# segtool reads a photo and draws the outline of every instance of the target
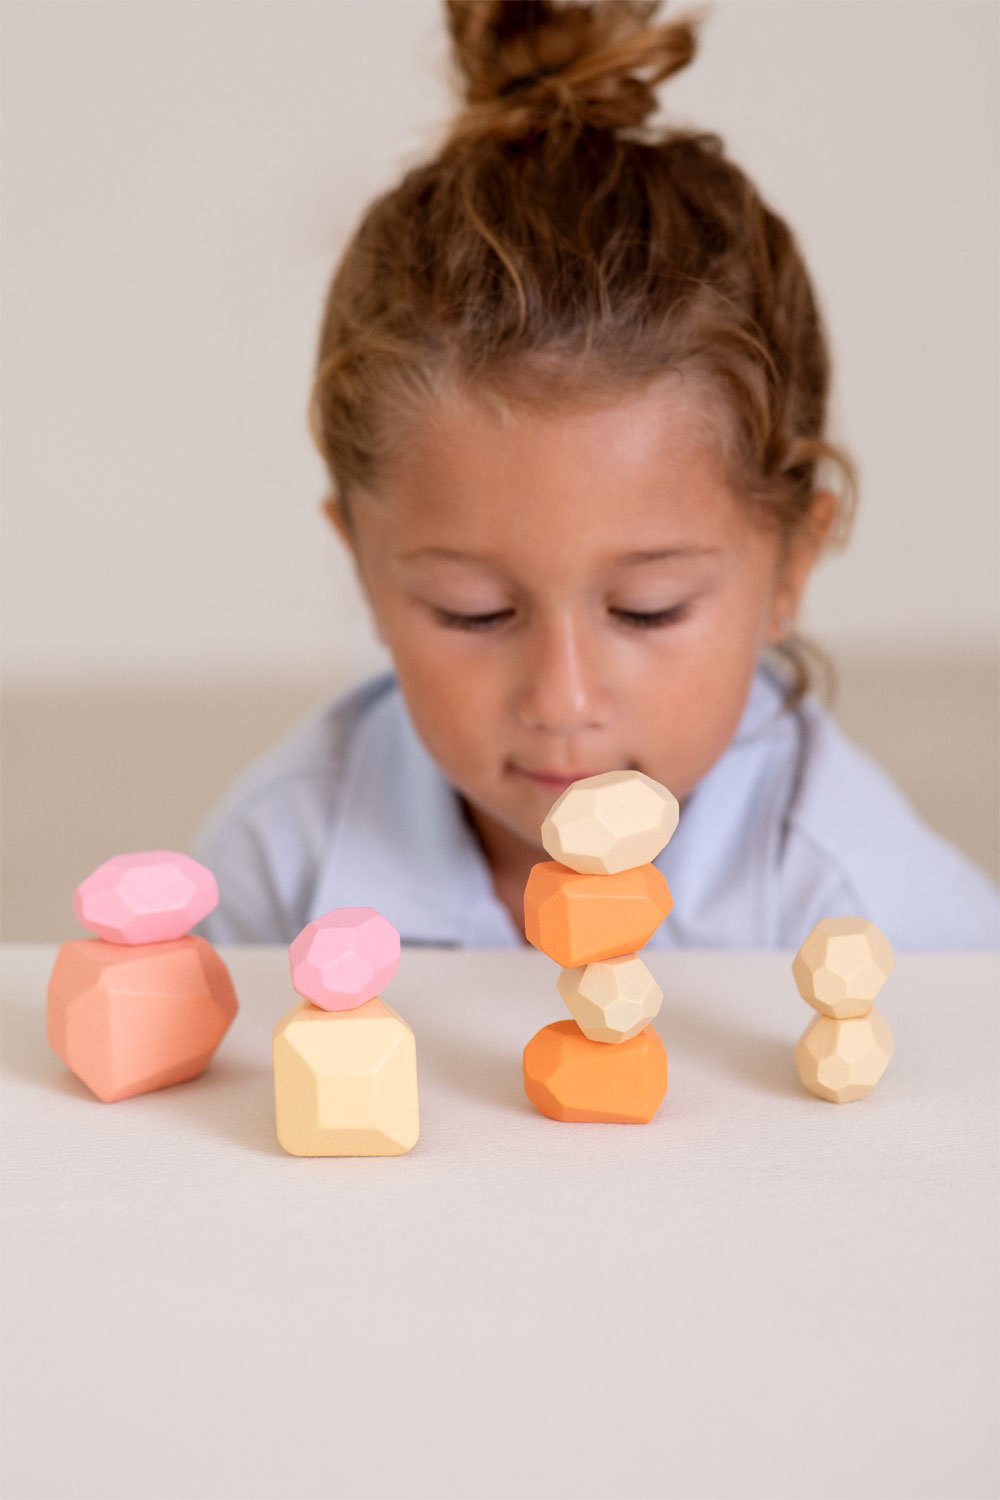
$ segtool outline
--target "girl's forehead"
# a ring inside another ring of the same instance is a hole
[[[658,442],[718,448],[726,424],[722,404],[701,381],[683,379],[676,372],[633,390],[612,395],[598,392],[531,396],[455,387],[428,402],[421,421],[414,426],[413,437],[441,456],[467,445],[500,451],[514,444],[521,450],[574,443],[580,448],[626,447],[639,456]]]
[[[611,401],[531,409],[519,404],[503,415],[488,400],[462,394],[440,400],[400,443],[391,472],[378,491],[398,540],[408,546],[436,544],[440,530],[463,536],[521,533],[529,540],[570,531],[578,548],[590,539],[603,551],[609,536],[622,538],[620,549],[705,543],[707,537],[735,521],[717,415],[698,392],[677,388],[677,383]],[[679,526],[690,535],[663,537]]]
[[[509,502],[514,493],[531,492],[551,503],[563,498],[582,504],[587,498],[644,499],[727,481],[719,413],[701,393],[673,385],[599,402],[497,408],[489,399],[461,393],[437,399],[401,442],[383,488],[385,495],[446,510],[455,504]]]

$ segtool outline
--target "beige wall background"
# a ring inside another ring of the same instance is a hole
[[[3,7],[3,924],[8,941],[72,936],[71,889],[99,861],[125,848],[181,847],[232,776],[311,706],[384,665],[348,566],[317,511],[325,480],[304,413],[322,300],[338,253],[370,199],[433,149],[454,108],[439,0],[154,0],[8,0]],[[833,653],[841,672],[840,721],[894,772],[929,820],[997,872],[998,251],[997,6],[982,0],[715,0],[694,66],[662,89],[664,120],[715,129],[800,236],[826,310],[836,365],[832,437],[850,447],[861,469],[861,506],[851,547],[818,570],[804,624]]]

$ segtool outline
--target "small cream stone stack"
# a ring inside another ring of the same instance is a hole
[[[870,1093],[883,1074],[893,1054],[894,1042],[887,1019],[873,1004],[895,964],[889,939],[873,922],[859,916],[821,919],[803,942],[793,962],[792,972],[802,998],[820,1012],[800,1039],[793,1054],[802,1084],[816,1096],[838,1103],[861,1099]]]

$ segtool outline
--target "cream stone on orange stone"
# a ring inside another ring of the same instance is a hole
[[[801,946],[792,964],[792,972],[802,998],[823,1014],[838,1019],[865,1016],[894,968],[894,956],[889,940],[873,922],[858,916],[823,919],[817,923]]]
[[[839,1020],[826,1015],[818,1015],[810,1024],[796,1046],[794,1055],[800,1078],[805,1087],[819,1097],[838,1103],[860,1100],[871,1092],[882,1076],[893,1054],[894,1046],[891,1030],[886,1019],[873,1005],[865,1016]]]
[[[608,772],[579,780],[567,788],[553,805],[541,826],[541,842],[551,858],[582,874],[613,874],[652,862],[670,840],[679,821],[679,802],[668,789],[640,771],[627,770]]]
[[[620,1043],[640,1034],[659,1012],[663,996],[651,972],[637,955],[626,955],[576,968],[563,968],[557,982],[557,987],[579,1028],[589,1040],[612,1044]]]

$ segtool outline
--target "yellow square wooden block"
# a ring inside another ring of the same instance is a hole
[[[302,1000],[274,1026],[273,1053],[277,1136],[280,1144],[290,1154],[302,1156],[387,1156],[407,1153],[419,1138],[419,1123],[415,1037],[410,1027],[377,996],[357,1008],[331,1012]]]

